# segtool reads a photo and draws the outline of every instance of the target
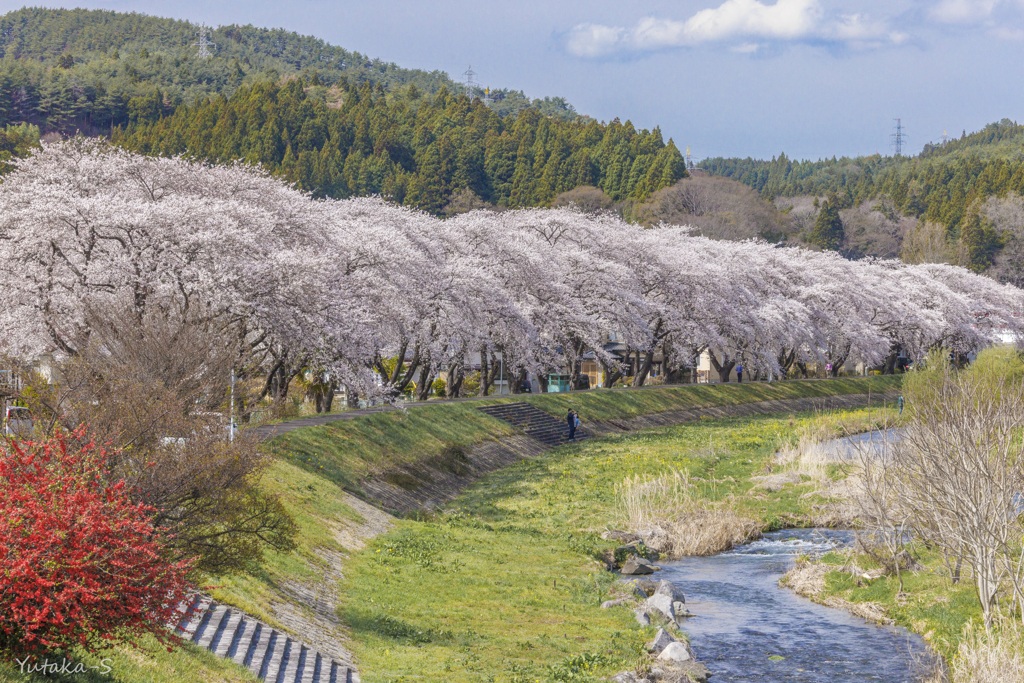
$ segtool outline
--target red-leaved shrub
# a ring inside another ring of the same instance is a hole
[[[170,637],[166,627],[187,591],[188,562],[169,562],[160,531],[151,524],[153,508],[132,502],[122,481],[111,482],[106,475],[107,452],[88,440],[83,429],[70,434],[58,434],[37,442],[0,441],[0,647],[9,654],[37,654],[78,645],[90,651],[107,642],[135,642],[143,633],[152,633],[164,641]]]

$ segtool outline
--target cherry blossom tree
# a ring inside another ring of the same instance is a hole
[[[0,274],[9,303],[0,313],[0,350],[15,357],[72,356],[90,339],[90,322],[106,311],[127,311],[140,321],[156,310],[215,323],[220,343],[232,347],[241,376],[264,378],[255,398],[284,398],[293,379],[304,372],[320,385],[344,383],[358,392],[397,396],[415,384],[424,399],[435,376],[446,372],[450,394],[458,394],[468,365],[480,364],[482,393],[488,393],[500,364],[517,386],[528,373],[565,372],[576,382],[585,357],[603,363],[609,384],[624,373],[623,347],[631,358],[634,385],[644,384],[659,353],[665,367],[682,368],[705,350],[724,381],[739,361],[755,376],[779,376],[804,363],[831,364],[834,372],[849,359],[892,367],[899,352],[915,358],[940,345],[962,355],[1021,329],[1022,292],[953,266],[858,260],[750,240],[722,245],[675,226],[639,227],[608,213],[587,213],[571,208],[468,212],[445,221],[374,198],[318,201],[253,168],[143,157],[79,138],[53,144],[21,162],[0,186]],[[622,345],[610,353],[609,339]]]

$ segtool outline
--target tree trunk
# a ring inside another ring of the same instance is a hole
[[[568,364],[569,384],[569,391],[575,391],[581,372],[581,361],[580,357],[581,353],[581,349],[577,346],[576,351]]]
[[[418,342],[414,348],[413,358],[409,362],[403,375],[398,379],[399,374],[398,369],[400,365],[396,366],[395,376],[397,381],[395,388],[398,394],[404,393],[413,379],[421,361],[420,345]]]
[[[446,392],[447,398],[458,398],[461,392],[461,388],[465,378],[465,369],[463,359],[460,353],[452,362],[449,367],[448,380],[446,388]]]
[[[638,370],[634,376],[633,387],[642,387],[649,375],[653,364],[654,351],[650,350],[645,353],[643,363],[638,365]],[[639,362],[639,352],[638,350],[637,355]]]
[[[484,344],[480,349],[480,379],[479,396],[485,397],[489,395],[489,391],[492,378],[489,368],[490,367],[487,348]]]
[[[522,387],[527,381],[527,373],[525,368],[520,368],[511,375],[510,384],[510,393],[519,395],[518,394],[522,393]]]
[[[427,401],[430,397],[432,389],[432,365],[429,361],[421,364],[417,381],[417,396],[420,401]]]
[[[777,359],[779,366],[781,375],[783,379],[787,376],[795,361],[796,357],[796,350],[795,348],[788,351],[784,350],[780,353]]]
[[[614,369],[603,360],[600,360],[604,375],[603,380],[603,388],[611,388],[623,376],[621,367]]]
[[[729,383],[731,373],[736,364],[736,360],[731,360],[723,354],[723,360],[720,362],[714,352],[708,350],[710,361],[713,367],[719,373],[720,382],[725,383]]]

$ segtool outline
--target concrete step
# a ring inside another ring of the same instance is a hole
[[[229,611],[227,607],[222,605],[211,606],[207,613],[207,617],[200,625],[193,637],[193,641],[201,647],[206,648],[210,648],[211,644],[220,630]]]
[[[216,637],[210,642],[209,649],[219,656],[225,657],[235,641],[243,617],[242,613],[236,610],[229,610],[228,614],[222,623],[223,625]]]
[[[252,655],[248,666],[249,670],[262,679],[265,673],[265,669],[264,664],[270,654],[270,650],[274,636],[273,628],[261,624],[259,633],[252,651]]]
[[[276,683],[292,683],[294,680],[301,649],[300,645],[289,637],[286,641],[282,660],[278,675],[276,679]]]
[[[209,608],[213,603],[212,599],[206,596],[200,596],[189,608],[190,616],[186,616],[186,621],[177,630],[179,636],[186,640],[193,640],[194,635],[201,624],[207,618]]]
[[[207,596],[196,594],[177,607],[174,619],[167,627],[185,640],[191,641],[248,669],[259,678],[270,683],[359,683],[358,674],[349,666],[327,657],[310,647],[236,609],[217,603]]]
[[[235,663],[248,667],[248,663],[247,659],[251,660],[252,656],[252,651],[255,647],[256,641],[258,634],[259,624],[253,620],[243,617],[237,629],[232,643],[224,656],[230,657]]]
[[[271,633],[267,654],[264,660],[259,674],[260,678],[266,681],[276,682],[285,654],[285,646],[288,638],[274,629]]]

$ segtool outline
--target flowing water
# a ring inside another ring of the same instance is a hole
[[[799,554],[819,554],[852,542],[852,532],[814,529],[771,532],[759,540],[712,557],[666,562],[656,577],[666,579],[680,588],[686,596],[687,607],[696,615],[682,623],[699,658],[711,669],[713,682],[801,683],[806,682],[853,683],[876,681],[895,683],[918,681],[927,673],[931,659],[922,639],[902,629],[873,625],[842,610],[824,607],[777,585],[780,577],[791,567]]]

